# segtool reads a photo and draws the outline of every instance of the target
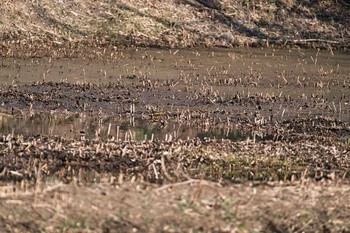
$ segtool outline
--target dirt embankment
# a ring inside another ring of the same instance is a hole
[[[51,1],[47,0],[27,1],[14,0],[2,3],[0,7],[0,50],[2,56],[72,56],[81,54],[86,48],[90,48],[89,53],[96,55],[110,49],[123,47],[137,46],[178,47],[228,46],[296,46],[349,49],[350,41],[350,4],[343,0],[306,1],[294,0],[283,1],[249,0],[222,1],[208,0],[175,0],[158,1],[154,0],[90,1],[75,0],[71,1],[59,0]]]

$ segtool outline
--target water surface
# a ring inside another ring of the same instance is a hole
[[[181,124],[173,121],[165,123],[159,120],[147,120],[139,118],[133,118],[131,117],[127,119],[116,116],[110,117],[101,117],[81,116],[77,114],[68,116],[60,115],[56,115],[48,113],[37,113],[31,116],[17,116],[5,114],[0,114],[0,134],[5,135],[11,134],[22,135],[27,137],[34,136],[58,136],[66,138],[80,140],[101,138],[102,139],[129,140],[134,140],[138,141],[147,140],[154,140],[169,141],[183,139],[183,140],[197,138],[204,139],[208,138],[213,139],[228,139],[234,141],[238,141],[247,140],[248,138],[253,139],[253,134],[236,129],[203,127],[196,125]],[[256,140],[263,140],[272,139],[272,137],[263,137],[255,136]]]

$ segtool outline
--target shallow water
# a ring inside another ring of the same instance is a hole
[[[173,91],[183,90],[188,87],[193,91],[199,93],[201,87],[209,87],[221,95],[246,94],[278,95],[295,97],[316,95],[324,97],[331,101],[334,99],[334,107],[342,99],[350,99],[349,87],[342,88],[341,85],[322,88],[311,84],[318,82],[322,84],[349,82],[350,64],[350,53],[313,50],[284,50],[262,49],[240,49],[190,50],[167,50],[147,49],[118,51],[118,59],[106,59],[90,60],[77,58],[67,59],[36,58],[23,60],[17,59],[0,59],[0,84],[23,84],[41,81],[49,82],[90,83],[120,83],[126,85],[140,81],[133,79],[133,75],[147,79],[158,80],[160,84],[165,81],[173,82]],[[1,134],[15,133],[30,136],[38,134],[43,135],[56,135],[73,138],[80,138],[84,136],[88,138],[101,137],[114,137],[122,140],[167,139],[183,139],[201,137],[228,138],[235,141],[244,139],[253,136],[233,129],[200,129],[194,126],[186,126],[173,123],[163,126],[161,122],[149,122],[139,119],[123,119],[116,117],[91,118],[72,115],[64,117],[40,114],[31,117],[20,118],[8,115],[0,115]],[[243,80],[239,85],[219,85],[216,81],[230,78]],[[306,87],[299,88],[296,81],[312,83]],[[256,87],[249,82],[257,82]]]
[[[246,132],[237,129],[201,127],[194,125],[187,125],[169,121],[165,124],[157,120],[150,121],[140,118],[136,118],[106,117],[97,117],[73,115],[65,116],[46,113],[38,113],[31,116],[24,117],[5,114],[0,114],[0,134],[5,135],[13,134],[18,135],[22,135],[26,137],[37,136],[57,136],[65,138],[81,140],[88,139],[103,138],[101,139],[130,140],[140,141],[145,140],[152,140],[169,141],[181,139],[190,139],[197,138],[204,139],[208,138],[213,139],[228,139],[234,141],[240,141],[254,138],[258,141],[272,139],[271,136],[264,137]]]
[[[113,60],[109,59],[89,60],[76,58],[72,59],[35,58],[26,60],[14,59],[0,59],[0,83],[4,84],[19,83],[29,83],[42,80],[57,82],[65,81],[73,83],[105,83],[128,80],[126,76],[134,75],[143,76],[156,80],[166,80],[171,79],[178,80],[181,74],[205,79],[217,75],[243,78],[248,74],[259,74],[263,80],[272,79],[277,82],[283,74],[286,78],[293,77],[317,77],[325,79],[321,75],[327,74],[327,79],[342,79],[349,77],[350,65],[350,54],[346,53],[314,50],[284,50],[262,49],[243,49],[190,50],[167,50],[145,49],[119,51],[118,58]]]

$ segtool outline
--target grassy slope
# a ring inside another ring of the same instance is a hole
[[[197,46],[227,46],[247,44],[252,45],[266,44],[266,40],[279,45],[292,44],[307,44],[314,43],[318,46],[348,47],[350,43],[350,6],[342,0],[309,1],[293,0],[284,1],[250,0],[219,1],[211,0],[166,0],[162,1],[152,0],[123,0],[119,1],[105,0],[98,1],[88,0],[74,0],[70,1],[62,0],[39,0],[35,1],[29,0],[22,1],[15,0],[1,4],[0,29],[3,46],[9,46],[3,41],[12,41],[14,38],[16,43],[23,47],[29,42],[38,41],[60,45],[69,42],[94,41],[98,44],[162,46],[180,47]],[[15,39],[23,39],[22,43]]]

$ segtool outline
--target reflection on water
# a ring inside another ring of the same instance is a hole
[[[11,134],[16,134],[26,136],[57,136],[74,139],[93,139],[98,137],[102,139],[133,140],[139,141],[146,140],[163,140],[168,141],[180,139],[204,138],[229,139],[235,141],[240,141],[245,140],[249,137],[252,138],[252,135],[238,130],[219,128],[209,128],[205,129],[198,126],[181,124],[174,122],[169,122],[165,123],[159,120],[153,121],[148,121],[140,118],[134,119],[126,119],[119,117],[91,117],[75,115],[63,116],[45,113],[38,113],[32,116],[16,116],[5,114],[0,114],[0,134],[6,135]],[[256,140],[262,140],[257,137]],[[271,138],[263,138],[266,139],[273,139]]]

